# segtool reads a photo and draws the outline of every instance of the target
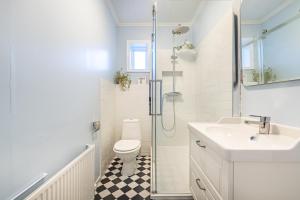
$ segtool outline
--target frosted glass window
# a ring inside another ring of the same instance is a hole
[[[253,69],[255,66],[254,48],[255,49],[254,47],[255,43],[253,42],[251,42],[245,46],[243,46],[242,51],[242,64],[243,68]],[[249,40],[245,40],[245,41],[242,42],[244,43],[249,42]]]
[[[149,41],[128,41],[127,44],[127,71],[134,72],[144,72],[149,70],[150,51],[149,46]]]
[[[148,52],[144,51],[135,51],[133,57],[134,61],[133,59],[133,68],[136,69],[146,69],[146,53]]]

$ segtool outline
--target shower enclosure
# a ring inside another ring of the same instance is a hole
[[[154,3],[153,8],[152,53],[152,60],[151,79],[149,82],[149,113],[152,117],[152,157],[151,190],[153,199],[164,199],[170,197],[173,199],[191,199],[189,187],[189,136],[187,126],[187,122],[196,120],[196,115],[193,102],[194,96],[193,87],[194,81],[193,62],[181,59],[178,54],[180,50],[187,49],[193,49],[193,45],[187,41],[189,34],[189,27],[183,25],[179,25],[175,27],[164,27],[158,26],[156,7],[158,6]],[[160,29],[164,29],[164,34],[167,30],[172,45],[166,47],[159,44],[160,34]]]

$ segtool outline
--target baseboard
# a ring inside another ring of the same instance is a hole
[[[99,176],[98,177],[95,182],[94,185],[96,187],[98,182],[101,180],[101,175]]]
[[[190,194],[151,194],[151,199],[156,200],[193,200],[193,196]]]

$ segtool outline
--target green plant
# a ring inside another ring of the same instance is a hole
[[[268,83],[272,81],[275,81],[277,77],[275,73],[273,71],[271,67],[264,67],[263,73],[263,77],[264,83]],[[251,72],[252,76],[252,80],[255,82],[263,82],[261,81],[260,81],[260,77],[259,72],[255,69],[254,68]]]
[[[264,83],[267,83],[271,81],[275,81],[277,77],[276,78],[276,74],[274,74],[273,70],[269,67],[265,67],[264,70]]]
[[[115,78],[114,79],[116,84],[120,84],[119,85],[121,89],[121,90],[125,91],[125,90],[130,88],[131,82],[131,81],[130,77],[128,73],[125,73],[121,71],[117,71],[115,75]]]
[[[259,82],[259,74],[256,69],[252,69],[254,70],[251,70],[252,76],[252,80],[255,82]]]

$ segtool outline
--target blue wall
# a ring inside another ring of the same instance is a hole
[[[112,76],[115,69],[114,57],[116,33],[115,25],[103,0],[92,0],[88,1],[82,0],[46,0],[42,1],[36,0],[19,1],[15,0],[2,0],[0,4],[0,89],[1,94],[0,105],[0,199],[4,200],[25,187],[44,172],[48,172],[50,177],[80,153],[87,143],[97,143],[96,177],[99,173],[99,138],[90,129],[91,122],[100,118],[100,78],[112,80]]]

